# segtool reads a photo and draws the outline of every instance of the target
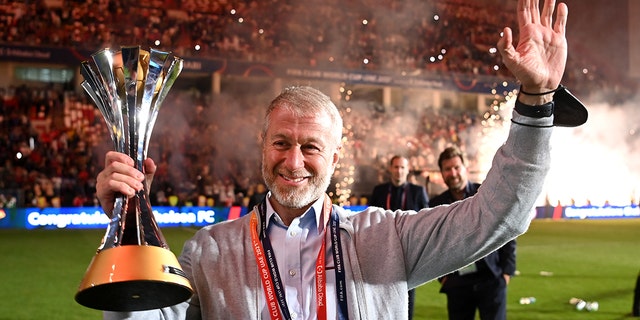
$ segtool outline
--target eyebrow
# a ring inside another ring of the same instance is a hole
[[[309,136],[303,140],[301,144],[315,143],[326,147],[328,144],[322,142],[322,139],[319,139],[315,136]],[[275,133],[268,138],[273,139],[295,140],[297,141],[297,139],[294,139],[290,136],[286,134],[282,133]]]

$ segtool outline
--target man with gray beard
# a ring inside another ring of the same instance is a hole
[[[445,206],[417,211],[393,211],[373,206],[359,213],[350,213],[332,203],[325,193],[337,164],[342,146],[342,120],[339,112],[328,96],[307,86],[286,88],[268,107],[262,132],[262,171],[269,193],[257,208],[241,218],[204,227],[186,242],[179,260],[196,293],[189,300],[167,308],[135,312],[104,312],[105,319],[408,319],[408,291],[429,281],[478,260],[526,231],[530,222],[529,214],[542,188],[549,166],[549,141],[554,125],[576,126],[582,123],[578,119],[558,117],[574,105],[554,104],[553,100],[565,68],[567,49],[565,32],[568,10],[565,4],[558,4],[556,20],[552,24],[555,0],[545,0],[541,13],[536,0],[519,0],[517,9],[520,40],[515,48],[511,29],[507,27],[497,45],[504,62],[522,84],[508,139],[496,154],[492,168],[476,196]],[[111,215],[115,193],[132,196],[144,186],[146,176],[133,167],[133,160],[124,154],[109,151],[106,156],[105,167],[97,176],[97,194],[105,212]],[[148,184],[155,170],[153,159],[145,159],[145,170]]]

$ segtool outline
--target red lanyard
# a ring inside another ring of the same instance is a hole
[[[320,250],[318,254],[315,271],[316,269],[315,285],[316,283],[316,295],[317,317],[319,319],[327,319],[326,302],[326,274],[325,263],[326,231],[328,227],[325,222],[325,227],[323,233],[323,238]]]
[[[280,279],[277,266],[271,245],[266,234],[266,213],[263,217],[263,231],[262,242],[258,233],[258,218],[255,212],[250,219],[252,245],[258,266],[260,270],[260,277],[262,282],[268,310],[272,320],[290,319],[289,313],[284,296],[284,290],[283,285]],[[331,215],[331,201],[326,195],[321,215],[324,227],[321,246],[318,255],[316,263],[316,278],[315,276],[317,316],[319,320],[323,320],[327,318],[326,302],[326,272],[325,265],[326,231],[328,227],[328,221]],[[262,204],[266,207],[266,201]]]
[[[250,223],[251,227],[251,234],[254,253],[260,272],[260,276],[263,286],[265,296],[267,300],[267,306],[272,319],[283,319],[277,303],[274,291],[273,281],[268,268],[262,244],[258,241],[257,226],[258,220],[255,212],[251,217]]]

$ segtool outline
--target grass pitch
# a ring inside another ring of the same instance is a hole
[[[554,319],[563,320],[592,319],[596,320],[635,319],[630,316],[635,282],[640,270],[640,219],[621,219],[617,220],[575,220],[557,221],[535,220],[527,233],[518,239],[517,260],[519,275],[512,279],[508,293],[508,318],[514,320]],[[104,230],[0,230],[0,259],[2,268],[0,274],[0,320],[41,319],[101,319],[101,312],[78,305],[73,299],[79,283],[104,234]],[[446,319],[446,297],[438,292],[438,283],[434,281],[417,289],[415,319]],[[195,229],[175,228],[164,228],[163,232],[173,252],[179,254],[183,242],[194,234]],[[568,300],[573,297],[599,302],[598,312],[576,311]],[[528,305],[519,305],[520,297],[536,297],[536,303]]]
[[[517,239],[517,268],[519,275],[512,278],[508,290],[507,318],[518,320],[578,320],[591,319],[596,320],[635,319],[631,316],[633,292],[640,267],[640,219],[621,219],[619,220],[564,220],[560,221],[534,220],[528,232]],[[446,319],[446,295],[438,293],[439,285],[435,280],[418,289],[416,296],[416,319]],[[572,297],[599,302],[599,310],[595,312],[578,311],[568,302]],[[520,297],[536,297],[536,303],[528,305],[519,305]]]

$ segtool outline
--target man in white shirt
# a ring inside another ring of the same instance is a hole
[[[243,217],[203,228],[190,240],[186,242],[179,260],[195,291],[194,297],[187,301],[164,309],[134,312],[104,312],[107,319],[407,319],[407,291],[479,259],[526,231],[529,224],[529,214],[541,190],[549,165],[549,139],[554,125],[580,125],[576,122],[557,123],[557,113],[561,108],[552,101],[563,74],[567,55],[565,28],[568,11],[566,5],[558,4],[556,21],[552,23],[555,1],[546,0],[540,15],[537,0],[518,0],[520,39],[517,48],[513,46],[512,29],[506,28],[498,46],[506,65],[523,84],[507,141],[497,153],[493,166],[477,195],[452,205],[416,211],[392,211],[374,206],[353,215],[332,204],[325,193],[337,164],[341,147],[342,120],[336,107],[326,95],[310,87],[289,87],[271,103],[266,114],[262,137],[262,172],[269,192],[264,202],[255,210]],[[121,153],[110,152],[106,155],[105,168],[97,177],[97,194],[106,214],[110,214],[115,193],[131,196],[143,187],[145,176],[133,166],[133,160]],[[151,177],[155,171],[153,160],[145,159],[145,172]]]

